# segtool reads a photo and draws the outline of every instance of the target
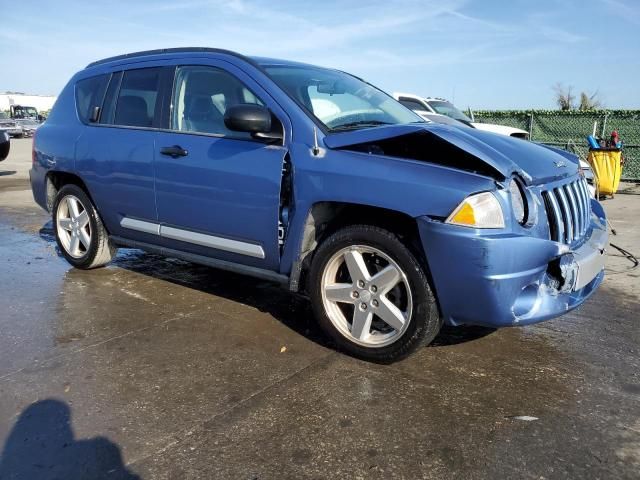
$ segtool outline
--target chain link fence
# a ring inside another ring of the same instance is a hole
[[[571,151],[586,160],[589,151],[586,136],[593,134],[595,126],[596,137],[608,139],[613,130],[617,130],[624,143],[623,153],[625,161],[622,171],[622,179],[640,181],[640,110],[596,111],[585,112],[575,111],[537,111],[482,111],[474,112],[475,122],[490,123],[515,127],[528,131],[532,141],[559,147]]]

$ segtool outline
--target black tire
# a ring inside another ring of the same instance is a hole
[[[410,249],[393,233],[385,229],[369,225],[354,225],[339,230],[326,239],[319,247],[312,262],[309,279],[309,291],[315,315],[321,327],[335,342],[340,349],[358,358],[384,363],[389,363],[406,357],[417,349],[430,343],[438,333],[442,324],[434,297],[425,270]],[[362,245],[372,247],[379,250],[395,261],[405,274],[411,289],[412,311],[408,326],[402,335],[389,345],[371,347],[358,344],[346,337],[331,321],[324,307],[322,296],[322,278],[329,261],[340,251],[353,245]]]
[[[8,156],[10,151],[10,140],[8,140],[8,141],[0,143],[0,161],[1,161],[5,160]]]
[[[109,263],[116,254],[117,250],[110,240],[108,233],[94,205],[89,197],[82,188],[76,185],[69,184],[62,187],[58,192],[53,203],[52,214],[53,227],[57,244],[62,254],[69,263],[76,268],[81,269],[91,269],[101,267]],[[81,257],[73,257],[66,249],[59,235],[57,219],[60,204],[67,196],[72,196],[78,199],[88,215],[91,232],[91,238],[89,246]]]

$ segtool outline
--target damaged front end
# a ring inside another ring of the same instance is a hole
[[[420,124],[410,124],[408,125],[396,125],[352,131],[329,135],[324,140],[325,145],[331,149],[336,149],[352,151],[374,155],[422,161],[486,176],[499,180],[504,180],[512,171],[518,171],[517,167],[506,159],[496,161],[478,149],[461,141],[454,129],[439,129],[430,125]]]
[[[607,234],[605,230],[595,230],[588,243],[576,250],[564,253],[558,258],[549,263],[549,267],[547,270],[549,292],[552,294],[563,293],[568,293],[585,287],[597,274],[603,270],[605,262],[604,255],[607,244]]]
[[[428,130],[418,129],[419,130],[387,138],[370,139],[361,143],[342,145],[341,149],[374,155],[422,161],[490,177],[499,180],[504,180],[504,176],[496,166],[468,152]]]
[[[427,214],[417,218],[418,230],[443,319],[449,325],[471,324],[495,327],[531,324],[558,316],[580,305],[597,289],[603,279],[604,253],[608,238],[605,214],[600,204],[589,196],[586,182],[579,174],[578,165],[550,150],[523,140],[503,138],[483,132],[478,134],[444,126],[398,125],[330,135],[324,138],[326,147],[359,152],[378,157],[391,157],[423,162],[490,178],[492,188],[472,191],[443,217]],[[425,189],[434,189],[429,178],[425,178]]]
[[[493,231],[463,228],[438,222],[426,217],[419,219],[419,230],[444,320],[450,325],[471,324],[496,327],[531,324],[559,316],[580,305],[598,288],[604,277],[605,250],[607,246],[608,236],[605,213],[595,200],[591,200],[591,208],[584,234],[568,243],[551,239],[551,234],[534,236],[512,231]],[[550,233],[544,215],[540,221]]]

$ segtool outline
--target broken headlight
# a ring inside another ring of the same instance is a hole
[[[513,214],[516,220],[523,226],[527,220],[527,208],[526,199],[523,193],[523,188],[519,181],[514,178],[509,183],[508,188],[510,195]]]

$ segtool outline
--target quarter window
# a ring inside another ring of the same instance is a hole
[[[109,79],[109,75],[100,75],[78,81],[76,85],[76,105],[78,116],[83,123],[89,123],[92,117],[94,110],[101,107]]]
[[[114,124],[123,126],[152,127],[155,114],[160,98],[159,93],[158,95],[162,68],[148,68],[146,69],[129,70],[124,72],[117,101],[114,122]]]
[[[227,72],[213,67],[193,66],[186,66],[177,68],[172,105],[172,111],[171,128],[178,131],[211,134],[246,139],[251,138],[250,134],[242,132],[234,132],[226,128],[224,121],[224,114],[230,106],[240,104],[251,104],[264,105],[262,101],[236,78]]]

